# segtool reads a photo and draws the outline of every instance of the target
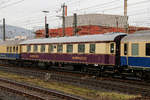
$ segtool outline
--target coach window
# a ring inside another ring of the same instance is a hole
[[[135,43],[133,43],[132,46],[132,56],[138,56],[139,54],[139,44]]]
[[[95,53],[95,44],[90,44],[90,53]]]
[[[85,44],[78,44],[78,52],[80,53],[84,53],[85,51]]]
[[[60,53],[63,51],[63,45],[62,44],[58,44],[57,47],[57,52]]]
[[[29,44],[27,47],[27,52],[30,52],[31,50],[31,46]]]
[[[73,51],[73,45],[71,44],[67,44],[67,53],[72,53]]]
[[[41,52],[45,52],[45,45],[41,45]]]
[[[15,45],[13,48],[13,52],[15,52]]]
[[[126,42],[124,45],[124,55],[127,55],[128,53],[128,46]]]
[[[7,52],[9,52],[9,47],[7,47]]]
[[[16,52],[18,52],[18,45],[16,48]]]
[[[54,48],[54,46],[53,45],[49,45],[48,51],[50,52],[48,53],[53,52]]]
[[[146,43],[146,56],[150,56],[150,43]]]
[[[38,50],[38,45],[34,45],[34,52],[37,52]]]
[[[114,43],[111,43],[110,46],[110,53],[114,53]]]
[[[12,52],[12,47],[10,47],[10,52]]]

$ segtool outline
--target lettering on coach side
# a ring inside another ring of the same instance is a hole
[[[73,60],[87,60],[87,57],[72,57]]]
[[[39,58],[39,55],[31,55],[28,57],[33,58]]]

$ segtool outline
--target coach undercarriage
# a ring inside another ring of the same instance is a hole
[[[97,77],[102,76],[107,76],[112,77],[119,76],[123,78],[130,77],[135,77],[139,79],[143,79],[145,80],[150,79],[150,70],[138,69],[137,69],[130,67],[125,66],[119,67],[107,65],[90,64],[75,63],[71,63],[55,62],[39,61],[33,60],[15,60],[1,59],[0,62],[0,64],[13,65],[21,67],[31,67],[43,69],[50,70],[54,69],[61,70],[59,69],[66,71],[71,71],[80,72],[86,74],[97,76]]]

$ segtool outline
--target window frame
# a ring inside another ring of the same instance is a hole
[[[7,47],[7,52],[10,52],[10,47]]]
[[[10,47],[10,54],[12,51],[12,47]]]
[[[16,48],[16,53],[18,53],[18,49],[19,50],[17,45]]]
[[[134,56],[139,56],[139,43],[132,43],[131,46],[131,55]],[[133,50],[133,44],[134,46],[137,45],[137,54],[135,54],[135,50]],[[134,52],[133,53],[133,51],[134,51]]]
[[[41,46],[40,51],[40,52],[45,53],[46,47],[46,45],[41,45],[40,48]],[[44,50],[43,48],[44,46]]]
[[[16,52],[16,48],[17,47],[13,46],[13,52]]]
[[[33,52],[38,52],[38,45],[33,45]]]
[[[63,51],[63,44],[57,44],[57,53],[62,53]]]
[[[78,44],[78,53],[85,53],[85,44],[81,43],[83,44]],[[83,47],[83,48],[80,47],[84,46]],[[80,48],[82,49],[79,49]]]
[[[124,55],[128,55],[128,44],[126,43],[124,43]]]
[[[147,46],[149,44],[150,45],[150,44],[150,43],[149,43],[145,43],[145,56],[150,56],[150,53],[148,55],[147,52],[148,54],[147,50]],[[150,49],[150,46],[149,45],[149,49]],[[148,49],[149,53],[150,51],[150,50],[149,51]]]
[[[115,43],[110,43],[110,52],[111,54],[115,53]],[[113,49],[112,47],[113,45]]]
[[[73,44],[67,44],[67,47],[66,52],[69,53],[73,53]],[[69,47],[70,45],[71,49]],[[71,48],[71,46],[72,46],[72,47]],[[72,51],[69,51],[70,50]]]
[[[90,45],[89,43],[89,53],[95,53],[96,51],[96,44],[95,43],[91,43]],[[92,49],[92,45],[94,45],[94,52]]]
[[[31,45],[27,45],[27,52],[31,52]]]
[[[49,44],[48,47],[48,51],[49,53],[53,53],[54,51],[54,45],[53,44]]]

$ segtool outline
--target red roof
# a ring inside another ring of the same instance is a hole
[[[122,28],[110,27],[100,26],[92,25],[88,25],[86,26],[79,26],[77,27],[79,31],[78,32],[77,34],[79,35],[83,35],[96,34],[101,34],[111,32],[126,32],[126,29]],[[58,37],[63,36],[62,30],[63,32],[62,28],[57,28],[59,29],[49,29],[49,36],[52,37]],[[144,27],[140,27],[130,26],[129,29],[128,33],[130,34],[140,30],[150,30],[150,28]],[[65,36],[70,36],[74,35],[73,30],[73,28],[72,27],[69,27],[65,28]],[[37,30],[36,33],[36,37],[45,37],[45,31],[43,30]]]

